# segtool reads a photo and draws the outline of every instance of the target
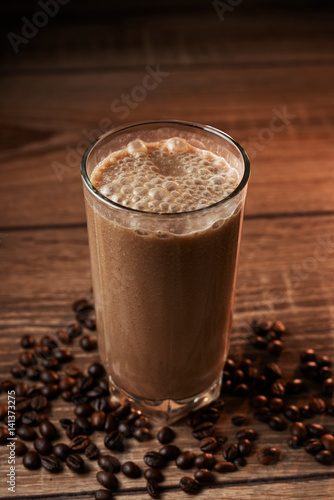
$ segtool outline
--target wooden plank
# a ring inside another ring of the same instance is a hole
[[[334,210],[333,192],[334,171],[332,167],[333,144],[330,139],[334,117],[330,101],[334,71],[330,66],[322,66],[320,74],[316,66],[309,65],[295,72],[295,68],[267,68],[255,73],[252,68],[193,70],[185,71],[161,67],[168,75],[157,88],[147,93],[147,97],[122,120],[120,114],[110,111],[110,105],[124,93],[128,93],[144,80],[145,70],[128,72],[85,75],[54,75],[37,78],[33,76],[7,77],[3,81],[3,115],[2,128],[5,132],[2,142],[0,181],[0,197],[4,215],[1,222],[1,227],[73,223],[84,223],[85,219],[79,165],[82,153],[90,140],[98,136],[105,124],[120,125],[127,122],[155,118],[176,117],[210,124],[226,131],[244,145],[252,160],[252,174],[247,205],[248,215],[268,213],[326,211]],[[271,130],[273,121],[281,112],[290,116],[278,131]]]

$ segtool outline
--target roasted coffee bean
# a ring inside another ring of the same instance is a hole
[[[208,484],[209,483],[213,483],[215,479],[214,475],[210,470],[203,468],[198,470],[194,473],[194,475],[195,479],[200,483]]]
[[[194,464],[197,468],[202,469],[202,468],[211,470],[214,466],[216,462],[216,459],[214,455],[209,453],[202,453],[202,454],[196,457],[194,463]]]
[[[231,376],[232,381],[234,385],[237,385],[245,381],[245,373],[239,368],[235,370]]]
[[[113,412],[113,414],[116,418],[123,419],[126,417],[130,414],[132,409],[130,404],[128,403],[127,403],[117,407]],[[140,425],[140,427],[144,427],[146,426]]]
[[[34,347],[34,355],[39,358],[42,359],[44,359],[50,356],[52,356],[52,351],[47,347],[40,344],[39,344]]]
[[[290,427],[290,431],[291,435],[297,437],[300,441],[304,441],[308,436],[308,432],[306,426],[301,422],[294,422]]]
[[[31,351],[23,351],[19,356],[19,363],[24,366],[27,367],[37,363],[36,362],[34,355]]]
[[[167,461],[174,460],[178,457],[181,452],[179,448],[176,446],[172,444],[166,444],[168,445],[164,445],[159,451],[160,455]]]
[[[123,436],[127,438],[132,436],[132,428],[131,423],[123,421],[121,421],[118,426],[117,429]]]
[[[276,431],[282,431],[286,429],[286,423],[280,417],[276,416],[272,416],[269,421],[268,424],[270,428]]]
[[[116,473],[120,471],[121,470],[121,466],[119,461],[117,457],[107,454],[102,454],[98,459],[98,464],[104,471],[109,472]]]
[[[283,399],[279,398],[271,398],[268,402],[269,409],[273,412],[279,413],[279,412],[283,411],[284,405],[284,403]]]
[[[243,467],[247,465],[247,461],[244,456],[239,456],[235,459],[234,463],[238,466],[239,466]]]
[[[83,473],[85,469],[85,464],[83,459],[82,459],[80,455],[71,453],[66,459],[66,464],[70,470],[71,470],[76,473]]]
[[[63,391],[67,391],[71,390],[75,383],[75,379],[71,377],[65,376],[67,377],[63,377],[59,382],[59,390]]]
[[[288,439],[287,443],[289,447],[293,449],[297,449],[301,447],[302,445],[302,441],[299,440],[298,437],[294,436],[292,436]]]
[[[41,345],[43,345],[47,347],[52,350],[57,347],[57,342],[49,335],[44,335],[41,340]]]
[[[62,391],[61,393],[61,397],[64,401],[69,402],[73,401],[72,400],[72,395],[70,391]]]
[[[41,459],[41,465],[48,471],[52,473],[56,473],[60,471],[60,463],[57,457],[53,455],[49,455],[47,456],[42,456]]]
[[[95,490],[95,500],[113,500],[114,498],[113,493],[110,491],[105,489]]]
[[[220,414],[219,410],[213,407],[207,406],[206,406],[201,409],[196,412],[195,412],[198,416],[199,420],[198,423],[203,422],[210,422],[215,423],[218,421]]]
[[[180,453],[175,462],[177,466],[181,469],[188,469],[193,467],[194,465],[194,461],[196,457],[194,453],[191,451],[185,451]]]
[[[5,427],[0,427],[0,445],[6,444],[8,443],[9,433],[7,428]],[[21,435],[20,437],[22,437],[24,439]]]
[[[28,411],[31,407],[31,400],[29,397],[23,396],[21,397],[16,398],[16,410],[21,412],[25,412]]]
[[[334,415],[334,402],[330,402],[332,403],[328,403],[326,409],[326,414],[333,417]]]
[[[282,341],[281,341],[278,339],[273,339],[269,341],[267,345],[267,349],[268,353],[274,356],[280,356],[284,347]]]
[[[73,452],[83,452],[87,447],[90,443],[90,439],[85,435],[79,435],[75,437],[74,437],[70,443],[70,448],[71,448]]]
[[[89,377],[81,377],[77,379],[78,392],[82,392],[85,393],[90,390],[93,389],[96,384],[96,380],[91,376],[87,376]]]
[[[86,299],[84,297],[73,302],[72,307],[73,311],[79,313],[88,312],[92,310],[93,309],[93,305]]]
[[[106,488],[112,491],[116,491],[118,488],[118,482],[117,478],[113,473],[109,472],[107,472],[103,470],[104,471],[100,471],[96,474],[96,478],[99,483]]]
[[[73,358],[72,352],[70,350],[63,348],[58,348],[53,351],[56,358],[60,363],[63,363],[71,361]]]
[[[75,365],[69,365],[65,367],[65,372],[67,376],[75,378],[79,377],[82,373],[79,367]]]
[[[277,463],[281,458],[281,453],[279,449],[274,447],[269,447],[263,449],[259,451],[257,457],[259,462],[264,465],[271,465]]]
[[[167,426],[160,429],[157,435],[158,441],[162,444],[167,444],[174,440],[175,434],[174,430]]]
[[[155,498],[159,498],[158,486],[157,485],[156,481],[152,480],[148,480],[146,484],[146,490],[150,497]]]
[[[79,389],[73,392],[73,390],[76,386],[75,385],[72,389],[71,402],[77,405],[84,403],[88,403],[90,400],[88,396],[83,392],[79,392]]]
[[[15,440],[15,454],[18,456],[23,456],[26,452],[27,454],[28,449],[24,442],[23,442],[19,440]]]
[[[285,386],[285,392],[287,395],[294,394],[300,394],[304,389],[304,384],[302,380],[297,378],[294,379],[286,381]]]
[[[82,331],[82,329],[79,323],[77,322],[69,322],[65,327],[65,329],[68,334],[70,338],[75,338],[81,335]]]
[[[60,329],[56,331],[56,333],[57,337],[60,342],[65,345],[69,345],[71,342],[71,338],[68,333],[65,329]]]
[[[90,335],[85,335],[81,337],[80,341],[80,345],[83,350],[89,352],[95,350],[97,347],[97,342],[96,338]]]
[[[16,397],[21,397],[26,395],[28,389],[28,385],[26,383],[22,382],[21,382],[15,385],[15,393]]]
[[[136,428],[133,433],[133,435],[138,441],[143,442],[144,442],[150,439],[151,437],[151,435],[149,429],[145,428]]]
[[[304,376],[305,377],[311,380],[316,378],[318,374],[318,367],[315,361],[308,361],[301,366],[301,370]]]
[[[324,366],[319,369],[318,373],[320,380],[325,380],[331,378],[333,374],[332,370],[328,367]]]
[[[105,375],[105,371],[104,367],[101,363],[95,362],[89,366],[88,371],[89,375],[90,375],[94,378],[99,378]]]
[[[323,395],[328,396],[332,396],[334,393],[334,379],[332,378],[327,378],[322,382],[321,391]]]
[[[101,410],[107,413],[110,411],[109,400],[109,398],[105,396],[101,396],[94,400],[94,402],[92,402],[93,408],[96,410]]]
[[[324,355],[316,358],[317,365],[321,368],[327,366],[325,367],[330,367],[332,366],[332,362],[330,358],[328,356]]]
[[[41,388],[41,395],[45,397],[47,400],[51,400],[56,398],[59,392],[59,389],[57,384],[54,384],[51,383],[47,384]]]
[[[300,420],[301,416],[300,417],[300,412],[298,407],[294,405],[286,405],[284,408],[284,414],[287,419],[291,421],[296,421]]]
[[[40,371],[37,367],[33,366],[29,366],[26,371],[26,375],[29,380],[37,380],[39,379]]]
[[[140,411],[139,411],[132,409],[128,416],[127,416],[125,420],[126,420],[127,423],[135,424],[134,423],[141,415]],[[141,425],[137,426],[139,427],[143,426]]]
[[[144,456],[144,462],[145,462],[147,466],[160,469],[161,468],[165,465],[164,457],[158,452],[152,451],[148,451]]]
[[[86,448],[84,453],[89,460],[97,460],[100,454],[98,447],[97,448],[96,444],[91,442]]]
[[[59,459],[64,462],[66,459],[71,453],[71,448],[67,445],[63,443],[57,443],[53,448],[53,454]]]
[[[40,424],[39,416],[36,411],[31,410],[24,413],[21,420],[22,424],[29,426],[36,426]]]
[[[214,466],[214,470],[219,473],[227,473],[236,471],[237,469],[236,465],[232,462],[225,462],[219,461],[221,462],[217,462]]]
[[[313,438],[309,440],[308,440],[305,445],[305,448],[304,448],[306,452],[312,455],[314,455],[320,451],[324,449],[324,447],[320,440],[316,439],[317,438]]]
[[[66,430],[66,434],[68,438],[72,440],[74,437],[81,434],[81,430],[79,426],[76,422],[72,422],[71,424],[67,426]]]
[[[216,438],[212,436],[211,437],[207,437],[202,439],[200,442],[200,447],[201,451],[208,453],[215,453],[219,448],[219,444]]]
[[[267,380],[265,376],[263,375],[259,375],[255,377],[252,383],[254,391],[261,392],[267,388]]]
[[[87,317],[89,318],[85,318],[83,322],[85,328],[90,329],[88,330],[95,331],[96,329],[96,322],[95,318],[91,317]]]
[[[104,440],[105,447],[111,450],[114,450],[123,451],[123,438],[121,434],[117,431],[115,430],[116,431],[112,431],[108,434],[107,435]]]
[[[23,457],[23,465],[29,470],[36,470],[40,468],[41,464],[40,456],[37,452],[32,450],[33,451],[28,451]]]
[[[149,468],[144,471],[144,476],[147,481],[155,481],[158,483],[163,481],[164,479],[164,477],[159,469],[151,468]]]
[[[253,334],[255,335],[253,335],[250,336],[250,342],[253,347],[257,349],[265,349],[267,346],[267,344],[265,340],[262,336]]]
[[[304,350],[300,352],[300,359],[302,363],[305,363],[311,361],[315,361],[316,359],[316,354],[314,350],[312,349],[304,349]]]
[[[261,407],[268,406],[268,398],[264,395],[257,395],[253,397],[252,396],[250,403],[252,407],[257,408]],[[233,420],[232,421],[233,423]]]
[[[181,488],[185,493],[190,494],[196,494],[200,491],[200,486],[198,482],[193,478],[188,476],[183,476],[180,480],[179,484]]]
[[[301,407],[300,408],[300,412],[301,418],[312,418],[314,416],[314,412],[310,409],[309,405],[305,405]]]
[[[274,397],[280,397],[284,396],[285,392],[285,388],[283,384],[281,382],[277,381],[272,384],[270,389],[271,393]]]
[[[269,408],[267,407],[259,407],[253,414],[254,418],[259,421],[262,422],[267,422],[270,420],[271,416],[271,412]]]
[[[104,428],[106,416],[105,412],[104,412],[101,410],[97,411],[94,411],[91,416],[90,419],[91,424],[94,429],[96,429],[100,430]]]
[[[59,364],[58,360],[54,357],[48,357],[50,358],[43,359],[41,362],[41,363],[45,369],[52,370],[54,371],[59,369]]]
[[[232,416],[231,420],[233,425],[238,426],[242,426],[246,424],[247,424],[248,420],[246,416],[246,415],[241,414],[237,414],[237,415]]]
[[[316,414],[320,414],[325,413],[326,408],[326,404],[324,400],[320,398],[312,398],[309,402],[309,406],[312,411]]]
[[[281,321],[274,321],[271,327],[274,332],[280,336],[286,332],[286,328],[285,324]]]
[[[142,415],[141,415],[133,421],[133,425],[136,427],[150,428],[150,423],[148,418]],[[116,413],[115,411],[114,415]]]
[[[233,390],[233,394],[238,397],[244,397],[248,396],[249,392],[249,388],[248,387],[245,383],[241,383],[241,384],[236,385],[234,389]]]
[[[221,395],[226,394],[230,394],[232,391],[233,387],[232,382],[231,380],[225,381],[223,380],[221,388]],[[190,423],[189,425],[191,425]]]
[[[58,384],[59,382],[59,375],[55,372],[51,370],[43,370],[40,374],[40,381],[44,383],[45,384]]]
[[[51,440],[56,438],[58,434],[57,430],[55,426],[51,421],[47,420],[43,420],[40,424],[39,426],[39,430],[42,436],[46,438]]]
[[[132,461],[128,461],[124,463],[123,464],[121,468],[123,474],[128,477],[133,478],[137,478],[141,476],[141,470],[137,464]]]
[[[98,382],[98,386],[102,389],[104,394],[107,395],[109,395],[110,394],[109,385],[108,381],[105,379],[99,379]],[[112,411],[113,411],[119,407],[120,406],[122,406],[117,402],[112,402],[114,403],[110,403],[110,406],[114,405],[113,409],[112,407],[111,410]],[[124,417],[119,417],[122,418]],[[127,406],[126,404],[125,406]]]
[[[237,432],[236,436],[238,440],[244,439],[248,439],[249,441],[253,441],[257,439],[257,435],[256,431],[250,428],[244,428]]]
[[[272,363],[267,363],[265,367],[265,373],[266,377],[270,380],[276,380],[282,377],[282,372],[279,366],[274,362],[270,362]]]
[[[2,420],[8,413],[8,405],[3,403],[1,404],[0,405],[0,420]]]
[[[34,347],[35,343],[35,339],[30,335],[26,334],[21,339],[21,346],[26,349],[28,349]]]
[[[67,418],[63,418],[59,420],[60,423],[62,428],[66,430],[69,425],[71,425],[72,422],[73,421]]]
[[[214,423],[210,422],[202,422],[193,428],[192,434],[194,438],[199,439],[199,440],[213,435],[215,431]]]
[[[326,433],[326,432],[325,428],[321,425],[316,423],[311,423],[306,425],[307,429],[310,436],[319,438]]]
[[[12,374],[14,378],[23,378],[27,375],[26,374],[27,369],[20,365],[16,365],[11,368],[11,374]]]
[[[224,371],[226,371],[232,373],[235,371],[236,367],[235,361],[233,359],[229,358],[227,358],[224,367]]]
[[[325,434],[321,436],[320,440],[326,450],[331,451],[329,452],[334,453],[334,436],[331,434]]]
[[[326,450],[320,450],[315,456],[315,460],[319,463],[323,465],[330,465],[333,463],[334,457],[332,453],[330,451]]]
[[[51,442],[44,437],[39,437],[34,440],[34,446],[36,451],[41,455],[48,455],[52,453],[52,446]]]
[[[230,462],[232,462],[238,457],[239,453],[239,451],[238,444],[234,443],[227,445],[223,450],[223,455],[226,460]]]
[[[245,456],[249,456],[252,450],[252,444],[250,440],[246,439],[240,439],[238,443],[238,449],[239,455]]]
[[[35,431],[33,428],[23,424],[22,425],[18,427],[16,432],[19,437],[25,441],[33,441],[37,436]]]
[[[118,420],[111,414],[107,414],[106,417],[104,427],[104,431],[108,433],[118,428]],[[140,431],[140,429],[136,429],[139,431]],[[149,432],[147,428],[148,434]]]

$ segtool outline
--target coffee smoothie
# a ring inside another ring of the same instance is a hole
[[[86,195],[86,206],[95,300],[100,349],[112,383],[119,389],[139,400],[178,402],[192,398],[219,382],[227,351],[230,332],[237,258],[244,198],[230,196],[240,184],[242,174],[224,158],[204,148],[195,146],[180,136],[155,141],[133,140],[123,147],[109,154],[96,164],[90,176],[90,181],[97,192]],[[114,204],[114,214],[110,216],[108,204]],[[103,199],[97,205],[94,200],[98,195]],[[223,216],[220,203],[223,199],[225,204]]]

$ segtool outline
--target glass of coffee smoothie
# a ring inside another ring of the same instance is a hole
[[[107,132],[90,145],[83,157],[81,168],[84,190],[100,353],[109,377],[112,398],[122,402],[128,400],[140,411],[172,422],[219,397],[223,368],[229,345],[237,262],[244,206],[250,170],[249,161],[243,149],[229,135],[209,126],[174,120],[157,120],[122,126]]]

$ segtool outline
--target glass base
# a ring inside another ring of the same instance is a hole
[[[221,376],[206,390],[195,396],[181,400],[173,400],[169,399],[160,401],[152,400],[146,400],[140,399],[131,395],[114,383],[110,376],[109,377],[111,399],[122,404],[129,402],[135,409],[140,411],[147,416],[164,422],[170,424],[184,417],[190,412],[198,409],[209,404],[211,402],[219,397],[221,388],[222,378]]]

